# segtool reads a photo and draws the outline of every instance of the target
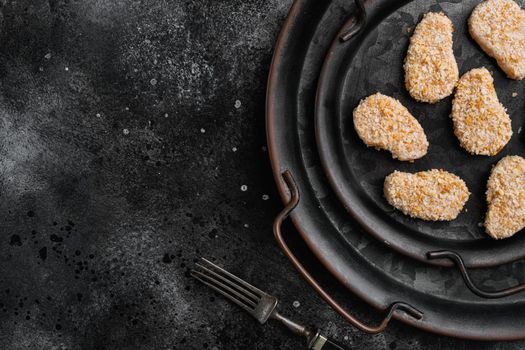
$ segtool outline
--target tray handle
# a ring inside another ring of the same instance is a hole
[[[362,27],[363,29],[367,22],[367,13],[364,4],[364,0],[354,0],[355,4],[357,8],[357,12],[354,17],[355,21],[353,25],[349,28],[345,30],[342,34],[338,35],[341,42],[346,42],[348,41],[361,31]]]
[[[427,257],[429,260],[436,259],[448,259],[452,261],[458,268],[463,279],[468,288],[475,294],[481,297],[490,299],[494,299],[501,298],[515,294],[525,290],[525,283],[519,284],[515,286],[505,289],[497,291],[489,291],[483,290],[478,287],[473,283],[471,278],[461,256],[457,253],[452,251],[443,250],[439,251],[427,252]]]
[[[289,216],[292,211],[298,204],[300,199],[300,195],[295,181],[290,171],[286,170],[282,175],[285,182],[290,192],[290,199],[286,206],[277,216],[274,221],[273,226],[274,234],[281,249],[299,272],[306,280],[327,303],[347,321],[357,328],[367,333],[374,334],[382,332],[386,328],[394,313],[398,312],[399,310],[403,311],[408,315],[418,320],[422,318],[423,313],[407,303],[401,302],[396,302],[390,305],[385,317],[378,325],[373,326],[365,324],[347,311],[336,301],[329,295],[303,266],[293,253],[284,240],[281,228],[283,221]]]

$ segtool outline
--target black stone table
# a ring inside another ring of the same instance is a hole
[[[266,79],[275,39],[292,1],[288,0],[235,0],[219,1],[175,0],[1,0],[0,101],[0,349],[302,349],[302,342],[271,323],[264,327],[189,277],[188,270],[199,256],[205,256],[282,298],[282,312],[296,319],[321,326],[326,333],[357,349],[520,349],[525,343],[477,343],[434,336],[394,322],[384,334],[370,336],[348,326],[306,285],[278,249],[271,233],[272,218],[282,208],[274,187],[265,145],[264,106]],[[365,319],[378,319],[377,313],[326,277],[325,282],[334,286],[334,293]]]

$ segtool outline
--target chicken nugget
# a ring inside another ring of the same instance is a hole
[[[469,31],[472,37],[487,54],[495,59],[500,67],[507,75],[510,79],[520,80],[525,77],[525,12],[514,0],[487,0],[478,5],[473,11],[468,21]]]
[[[469,197],[470,193],[465,183],[462,179],[455,175],[446,171],[433,169],[431,170],[414,173],[415,174],[396,171],[386,177],[384,183],[384,193],[387,200],[393,207],[412,217],[430,221],[450,221],[455,219],[462,210]]]
[[[445,14],[431,12],[426,14],[418,25],[417,25],[411,38],[404,65],[405,75],[405,82],[406,88],[412,97],[421,102],[435,103],[444,98],[452,94],[459,77],[458,67],[453,52],[453,26],[451,21]]]
[[[512,135],[511,120],[508,115],[504,106],[499,102],[493,82],[493,79],[488,70],[484,68],[477,68],[471,70],[463,75],[458,83],[454,97],[451,116],[454,126],[454,132],[459,140],[462,147],[472,154],[493,156],[498,153],[508,142]]]
[[[411,161],[423,157],[427,152],[429,143],[423,129],[419,123],[403,105],[397,100],[379,93],[377,93],[362,100],[353,112],[353,118],[354,126],[360,138],[364,141],[367,146],[373,147],[390,151],[393,157],[403,161]]]
[[[501,239],[510,237],[525,227],[525,159],[519,156],[507,156],[500,160],[492,170],[487,185],[487,196],[488,210],[485,219],[485,224],[486,231],[493,239]]]

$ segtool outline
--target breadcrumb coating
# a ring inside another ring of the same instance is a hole
[[[458,66],[453,51],[453,26],[451,21],[445,14],[432,12],[425,14],[419,25],[417,25],[411,38],[404,65],[405,73],[405,82],[406,88],[412,97],[417,100],[422,102],[435,103],[444,98],[452,94],[459,77]]]
[[[423,129],[419,123],[403,105],[397,100],[379,93],[377,93],[362,100],[353,112],[353,118],[354,126],[360,138],[364,141],[367,146],[373,147],[390,151],[393,157],[403,161],[411,161],[423,157],[427,152],[429,143]]]
[[[473,11],[468,21],[469,31],[473,38],[487,54],[495,59],[502,70],[506,73],[509,78],[520,80],[525,77],[525,12],[514,0],[487,0],[478,5]]]
[[[384,193],[387,200],[391,205],[409,216],[429,221],[450,221],[456,219],[459,214],[462,210],[469,197],[470,193],[465,183],[462,179],[455,175],[446,171],[434,169],[420,172],[414,174],[396,171],[386,177],[384,183]]]
[[[493,168],[487,184],[487,196],[488,210],[485,219],[485,224],[486,231],[493,239],[501,239],[510,237],[525,227],[525,159],[519,156],[507,156],[500,160],[494,168]]]
[[[504,106],[499,102],[493,82],[493,78],[487,69],[483,68],[477,68],[465,73],[460,79],[454,96],[451,117],[454,124],[454,132],[459,140],[462,147],[472,154],[493,156],[498,153],[508,142],[512,135],[511,120],[508,115]]]

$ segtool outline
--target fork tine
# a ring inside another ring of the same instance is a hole
[[[195,264],[200,268],[200,272],[205,273],[211,278],[214,278],[215,280],[219,280],[223,283],[229,287],[242,294],[250,299],[255,303],[259,301],[261,297],[251,292],[235,281],[233,281],[226,276],[224,276],[213,270],[209,268],[198,263]]]
[[[200,271],[196,270],[192,270],[191,273],[192,276],[215,290],[249,312],[253,312],[257,304],[257,303],[235,290],[226,285],[219,280]]]
[[[201,260],[207,264],[220,272],[252,292],[252,293],[256,295],[260,298],[264,296],[268,294],[266,293],[236,276],[227,271],[201,256]]]
[[[240,300],[230,294],[224,290],[218,287],[214,284],[209,282],[204,279],[193,273],[191,273],[192,277],[193,277],[202,283],[206,285],[220,294],[246,311],[250,313],[254,312],[253,311],[253,308],[250,307]]]

